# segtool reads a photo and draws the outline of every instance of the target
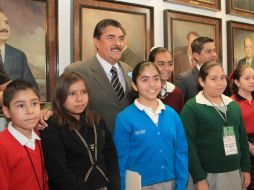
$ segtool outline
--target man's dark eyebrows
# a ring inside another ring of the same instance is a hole
[[[110,35],[107,35],[107,37],[114,37],[116,36],[112,34],[108,34]]]

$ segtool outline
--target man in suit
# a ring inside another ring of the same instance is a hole
[[[248,65],[254,68],[254,52],[253,41],[250,37],[246,37],[244,40],[244,48],[246,57],[241,59],[242,60],[239,60],[238,64],[242,64],[240,65],[244,64]]]
[[[9,22],[7,17],[1,8],[0,9],[0,51],[3,63],[4,63],[4,68],[6,72],[12,80],[17,79],[22,79],[30,82],[35,86],[38,88],[38,86],[36,82],[28,65],[26,55],[22,51],[15,48],[11,46],[6,43],[10,36],[10,29]]]
[[[190,69],[194,66],[192,55],[191,45],[193,41],[194,40],[199,37],[199,35],[198,33],[194,31],[189,31],[186,37],[187,46],[182,47],[174,49],[174,73],[175,77],[176,75],[189,70]]]
[[[92,109],[99,113],[105,121],[109,129],[113,133],[114,126],[114,122],[116,114],[125,108],[129,103],[128,98],[128,94],[131,83],[131,78],[129,78],[127,74],[132,71],[131,67],[124,63],[120,61],[121,56],[126,43],[125,37],[126,33],[125,30],[120,23],[114,20],[110,19],[104,19],[97,24],[94,31],[93,37],[93,41],[95,46],[97,50],[97,54],[87,61],[81,61],[71,64],[65,68],[65,72],[72,71],[80,73],[85,78],[90,91],[91,105]],[[111,82],[113,75],[111,72],[112,66],[116,67],[119,78],[120,83],[124,90],[124,97],[120,100]]]
[[[185,102],[196,95],[198,92],[198,84],[199,70],[202,64],[209,61],[217,60],[217,53],[216,53],[214,40],[208,37],[199,37],[193,41],[191,45],[192,53],[193,58],[196,64],[195,67],[190,70],[180,74],[176,76],[175,81],[176,86],[178,86],[181,90],[184,96],[184,98]]]

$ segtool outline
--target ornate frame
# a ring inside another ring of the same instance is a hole
[[[46,84],[42,86],[45,87],[45,98],[44,96],[40,99],[43,101],[49,101],[53,94],[56,78],[58,74],[58,33],[57,28],[58,22],[57,20],[58,0],[34,0],[28,1],[22,0],[10,0],[6,1],[4,0],[0,0],[1,7],[3,8],[4,12],[6,12],[9,20],[17,21],[17,18],[11,18],[5,10],[8,10],[15,13],[9,15],[14,15],[16,12],[11,10],[12,6],[9,6],[19,2],[23,7],[19,7],[19,11],[20,10],[26,11],[24,7],[29,5],[36,7],[39,3],[41,7],[45,7],[42,14],[35,12],[36,16],[41,16],[46,15],[40,20],[43,20],[41,24],[43,29],[41,31],[45,32],[45,41],[44,44],[46,45],[40,48],[44,49],[45,46],[45,51],[43,49],[44,54],[41,51],[40,54],[45,60],[45,78]],[[19,17],[19,22],[24,24],[27,23],[27,20],[22,21],[23,17]],[[32,46],[30,51],[38,53],[38,49]],[[29,43],[31,39],[22,44],[25,46],[31,46]],[[34,28],[32,29],[29,28],[29,24],[24,27],[35,32]],[[13,31],[16,29],[11,26],[11,30]],[[18,36],[19,39],[23,36]],[[32,17],[30,21],[34,19]],[[36,75],[33,76],[36,78]],[[21,13],[21,11],[18,12]],[[24,52],[27,53],[29,52]]]
[[[94,27],[97,22],[94,18],[84,23],[83,19],[85,20],[85,13],[93,12],[108,11],[106,15],[101,16],[107,18],[112,18],[111,12],[113,14],[118,13],[122,14],[142,16],[144,21],[143,25],[146,27],[142,29],[146,32],[143,35],[145,40],[143,45],[145,54],[143,56],[145,59],[148,55],[150,50],[153,45],[153,41],[154,37],[153,32],[153,7],[143,6],[134,4],[119,2],[100,1],[92,0],[74,0],[73,11],[73,60],[76,61],[81,60],[92,56],[92,52],[85,58],[84,57],[85,48],[86,49],[90,48],[93,49],[92,41],[89,47],[81,47],[85,44],[84,38],[84,34],[88,35],[88,28],[93,31]],[[91,31],[90,30],[89,41],[93,39]],[[83,26],[85,23],[90,26]],[[129,19],[129,21],[136,22],[130,19]],[[127,33],[127,38],[131,38],[128,35]],[[122,23],[120,19],[120,23]],[[140,35],[142,34],[137,34]]]
[[[248,2],[253,4],[252,6],[253,6],[253,10],[251,11],[243,8],[237,7],[233,5],[233,1],[240,1],[238,0],[227,0],[226,3],[226,13],[229,14],[245,17],[250,18],[254,18],[254,6],[253,2],[245,1],[246,3]],[[239,2],[242,6],[243,1]],[[246,5],[249,7],[250,7],[250,6]]]
[[[227,49],[228,69],[228,73],[232,72],[233,70],[236,66],[239,60],[245,57],[244,46],[244,40],[246,37],[250,37],[254,43],[254,26],[250,24],[243,23],[234,21],[227,21],[227,32],[228,36],[227,41]]]
[[[221,27],[221,19],[217,18],[215,18],[194,14],[179,12],[178,11],[164,10],[164,44],[172,53],[174,58],[174,52],[173,50],[177,49],[179,47],[185,46],[184,42],[186,41],[186,36],[188,32],[193,31],[199,33],[200,36],[206,36],[210,37],[214,39],[217,52],[219,60],[222,60],[222,50]],[[193,28],[198,28],[197,30],[193,30]],[[174,32],[175,29],[178,32]],[[176,45],[176,44],[180,44],[181,45]],[[214,34],[213,36],[210,34]]]
[[[208,0],[165,0],[163,1],[170,2],[186,5],[191,6],[198,7],[206,9],[208,9],[216,11],[220,11],[221,9],[221,0],[213,0],[213,2],[209,2]]]

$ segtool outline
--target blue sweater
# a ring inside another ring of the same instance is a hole
[[[177,113],[173,109],[168,106],[160,113],[159,117],[158,126],[156,126],[150,118],[144,111],[140,111],[134,104],[132,104],[117,115],[116,120],[114,136],[114,140],[117,150],[121,179],[121,190],[125,190],[125,174],[127,169],[133,171],[137,172],[141,175],[142,181],[142,186],[150,185],[171,180],[176,180],[176,190],[185,190],[188,177],[188,148],[185,134],[182,123]]]

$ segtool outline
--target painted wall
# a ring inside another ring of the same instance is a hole
[[[183,11],[190,13],[199,14],[222,19],[222,62],[226,72],[227,70],[227,34],[226,21],[231,20],[252,24],[254,24],[254,19],[243,18],[226,14],[226,0],[221,0],[221,12],[216,12],[193,7],[190,7],[167,2],[163,2],[163,0],[115,0],[118,1],[132,3],[154,7],[154,46],[164,46],[164,37],[163,14],[163,10],[167,9],[179,11]],[[59,0],[59,45],[59,73],[61,74],[66,66],[70,63],[71,59],[71,31],[72,23],[71,25],[72,19],[72,0]]]

